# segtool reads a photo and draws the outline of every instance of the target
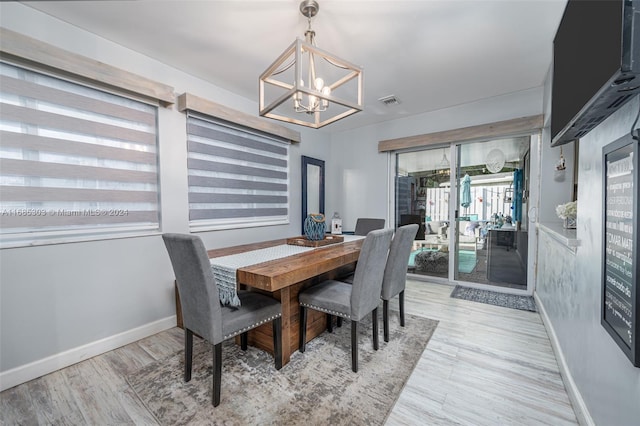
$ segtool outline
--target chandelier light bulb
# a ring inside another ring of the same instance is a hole
[[[305,112],[309,114],[312,114],[318,111],[325,111],[329,105],[329,101],[321,98],[315,95],[305,95],[300,92],[296,92],[292,96],[294,107],[297,112]],[[317,77],[313,82],[314,89],[322,93],[323,96],[329,96],[331,93],[331,89],[329,86],[325,86],[323,78]],[[300,78],[299,83],[299,87],[304,87],[304,80]],[[307,102],[304,102],[305,98]]]
[[[322,94],[325,96],[329,96],[331,94],[331,90],[329,86],[325,86],[322,90]],[[325,99],[323,99],[322,102],[322,106],[324,109],[328,108],[329,104],[329,101]]]

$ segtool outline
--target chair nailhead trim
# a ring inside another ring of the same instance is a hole
[[[308,304],[300,303],[300,305],[305,307],[314,309],[315,310],[339,316],[344,318],[351,319],[351,316],[347,314],[327,309],[317,306]]]
[[[258,326],[268,322],[270,322],[282,316],[283,315],[279,314],[265,319],[257,323],[255,323],[249,326],[230,334],[223,337],[223,340],[225,340],[243,333],[257,327]]]

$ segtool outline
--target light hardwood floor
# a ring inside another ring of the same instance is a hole
[[[452,287],[408,280],[405,298],[407,312],[441,321],[387,420],[387,425],[576,425],[577,421],[563,384],[552,348],[539,314],[450,298]]]
[[[561,425],[577,423],[558,371],[558,367],[539,314],[449,298],[451,286],[408,280],[406,294],[407,313],[440,320],[438,327],[387,420],[387,425]],[[124,380],[126,375],[157,359],[161,359],[181,349],[183,344],[183,330],[174,328],[2,392],[0,396],[0,425],[85,425],[153,425],[157,424]],[[397,309],[397,301],[390,306]]]

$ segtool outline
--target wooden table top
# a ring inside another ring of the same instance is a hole
[[[355,241],[340,243],[326,246],[284,258],[245,267],[237,269],[237,280],[239,284],[244,284],[256,288],[272,292],[357,261],[364,238]],[[209,250],[207,255],[212,258],[235,254],[282,244],[286,244],[286,239],[268,241],[243,245],[226,248]]]

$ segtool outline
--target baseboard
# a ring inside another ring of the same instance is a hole
[[[49,357],[0,373],[0,391],[2,391],[58,370],[120,347],[176,326],[176,315],[168,317],[88,344],[65,351]]]
[[[585,426],[594,426],[596,425],[592,418],[568,367],[558,339],[552,324],[546,312],[544,305],[536,292],[534,292],[534,298],[552,346],[566,390],[575,412],[579,424]]]

